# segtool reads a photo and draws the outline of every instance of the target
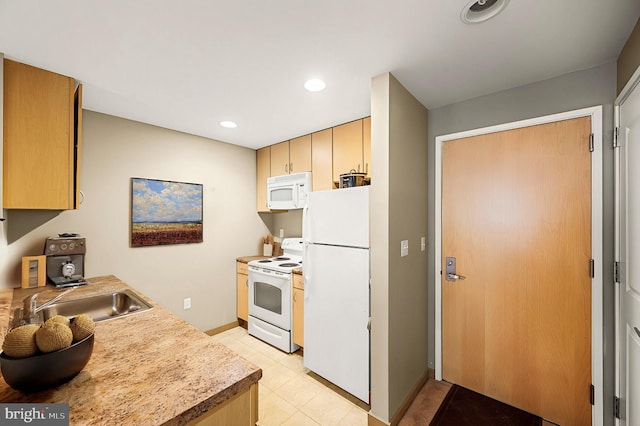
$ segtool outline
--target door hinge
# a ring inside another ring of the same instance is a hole
[[[591,405],[595,405],[595,388],[593,384],[591,384],[590,387],[590,403]]]
[[[594,135],[592,132],[589,136],[589,150],[590,152],[594,152]]]
[[[614,397],[614,402],[613,406],[614,414],[615,418],[620,419],[620,401],[619,397],[615,396]]]
[[[621,283],[620,278],[620,262],[614,262],[614,283]]]
[[[590,259],[590,274],[591,278],[595,278],[595,263],[594,259]]]
[[[613,148],[619,148],[620,146],[618,140],[619,142],[618,136],[619,138],[619,127],[617,127],[614,129],[613,136]]]

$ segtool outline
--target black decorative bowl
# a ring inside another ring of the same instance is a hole
[[[74,343],[65,349],[24,358],[14,358],[6,356],[4,352],[0,353],[0,369],[6,383],[14,389],[27,392],[33,392],[57,386],[70,380],[74,377],[85,367],[91,356],[94,343],[94,333],[87,337]]]

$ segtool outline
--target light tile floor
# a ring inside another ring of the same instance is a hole
[[[263,376],[259,383],[259,426],[289,425],[293,426],[320,425],[326,426],[335,425],[367,426],[367,415],[369,408],[362,402],[350,396],[340,389],[304,368],[302,357],[299,353],[287,354],[271,346],[252,336],[243,327],[236,327],[211,337],[217,341],[225,345],[262,369]]]

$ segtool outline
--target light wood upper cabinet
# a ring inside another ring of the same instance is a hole
[[[277,144],[271,145],[271,176],[277,176],[282,175],[289,174],[289,149],[290,145],[289,141],[285,141]]]
[[[294,173],[298,173],[307,171],[311,171],[311,135],[306,135],[291,140],[282,142],[277,144],[271,145],[271,176],[276,176]]]
[[[269,146],[256,150],[256,162],[257,166],[256,175],[256,204],[258,212],[266,212],[270,211],[267,205],[267,178],[271,176],[271,150]]]
[[[333,164],[332,141],[332,129],[330,128],[325,130],[313,133],[311,136],[312,178],[313,183],[312,188],[313,191],[328,190],[333,189]]]
[[[289,173],[297,173],[311,171],[312,169],[312,156],[311,151],[312,143],[311,134],[289,140]]]
[[[358,172],[364,171],[363,158],[363,120],[357,120],[333,128],[333,180],[338,182],[341,174],[349,173],[352,169]]]
[[[370,177],[371,151],[371,117],[367,117],[363,119],[363,151],[364,171],[367,175],[367,177]]]
[[[6,59],[4,63],[4,100],[3,117],[4,121],[3,148],[3,207],[9,209],[51,209],[58,210],[77,209],[79,205],[79,163],[81,142],[82,102],[82,85],[76,86],[75,79]]]

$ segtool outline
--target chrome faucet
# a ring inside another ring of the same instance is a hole
[[[72,287],[59,294],[55,297],[39,306],[37,306],[37,300],[39,293],[35,293],[27,297],[23,301],[23,309],[22,314],[21,323],[25,323],[29,324],[34,322],[35,316],[39,311],[56,302],[64,296],[70,292],[76,289],[78,287]]]

